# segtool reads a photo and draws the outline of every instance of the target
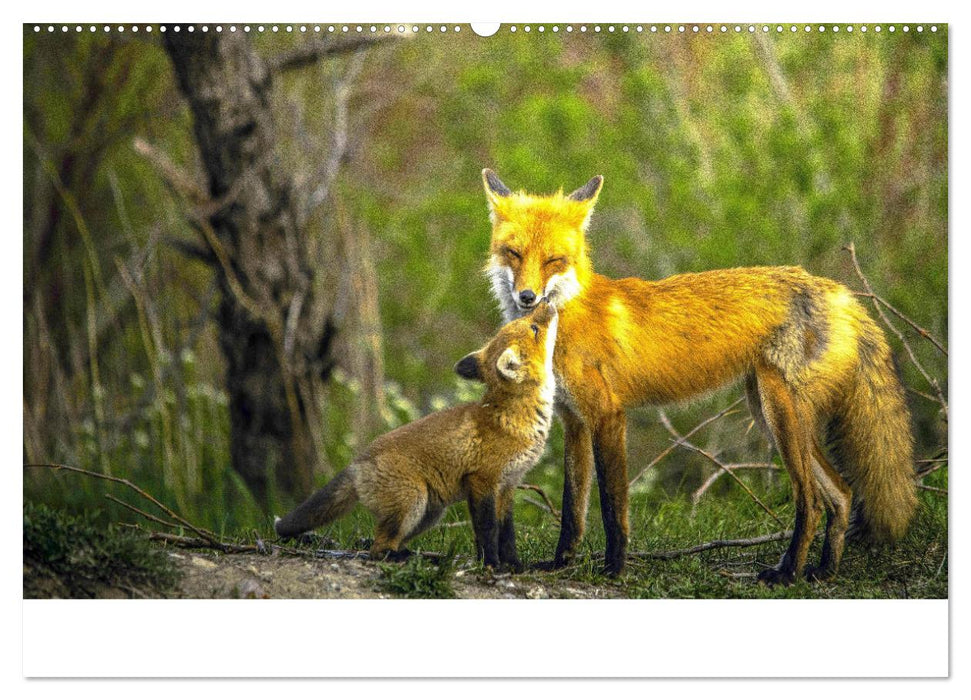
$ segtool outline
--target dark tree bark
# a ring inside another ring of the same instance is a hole
[[[200,224],[214,256],[222,296],[218,317],[220,345],[226,360],[231,429],[232,461],[258,501],[265,505],[271,472],[275,474],[278,488],[298,498],[310,491],[318,453],[313,439],[320,426],[318,400],[320,382],[330,373],[334,329],[330,305],[314,276],[322,266],[314,258],[312,244],[298,227],[298,196],[286,167],[279,160],[270,96],[272,73],[243,34],[190,32],[165,32],[163,41],[194,118],[194,130],[207,176],[211,201]]]

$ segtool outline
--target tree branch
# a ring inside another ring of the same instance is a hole
[[[312,38],[302,45],[273,57],[267,61],[268,68],[271,74],[277,74],[311,65],[321,60],[343,54],[355,52],[359,49],[401,38],[398,34],[390,34],[359,36],[337,39]]]
[[[732,413],[734,408],[744,400],[743,396],[726,407],[716,414],[702,421],[684,435],[681,439],[685,440],[707,425],[715,421]],[[634,477],[629,480],[629,486],[634,484],[641,476],[675,450],[680,443],[676,442],[670,446],[659,454],[648,464],[639,471]]]
[[[518,484],[517,489],[534,491],[540,495],[544,503],[546,510],[558,520],[561,518],[561,514],[559,510],[556,509],[552,501],[542,488],[536,485],[530,484]],[[537,502],[529,500],[529,502],[541,505]]]
[[[939,384],[935,378],[931,377],[918,360],[912,348],[903,335],[892,323],[884,312],[867,278],[863,273],[856,256],[855,246],[852,242],[842,247],[850,254],[852,263],[857,274],[869,295],[876,311],[884,323],[900,341],[905,349],[911,361],[927,382],[934,390],[943,411],[945,422],[948,418],[948,405]]]
[[[225,546],[214,533],[194,525],[180,516],[170,508],[142,489],[127,479],[98,473],[68,465],[51,463],[24,464],[24,468],[44,468],[59,471],[64,470],[123,485],[133,490],[139,495],[152,503],[168,515],[168,516],[210,543],[215,549],[224,549]]]
[[[662,423],[669,432],[675,437],[676,441],[675,446],[679,445],[696,452],[707,458],[738,483],[749,496],[768,514],[777,521],[780,525],[785,525],[782,521],[769,507],[765,505],[747,485],[725,464],[713,455],[687,441],[686,437],[681,436],[670,422],[663,410],[659,412]]]
[[[689,555],[720,548],[757,546],[761,544],[783,540],[790,538],[794,532],[790,530],[752,538],[721,540],[716,540],[692,546],[684,549],[654,552],[633,552],[628,555],[632,558],[639,558],[663,560],[669,560],[682,556]]]

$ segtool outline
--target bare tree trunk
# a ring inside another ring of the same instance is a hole
[[[311,435],[321,425],[317,400],[321,380],[330,373],[334,329],[329,302],[316,283],[312,242],[298,230],[297,194],[288,172],[277,159],[277,134],[271,110],[272,73],[243,34],[168,31],[163,42],[174,66],[178,83],[192,110],[195,134],[206,171],[211,202],[204,233],[215,257],[221,297],[218,319],[220,345],[226,360],[231,429],[231,461],[260,503],[265,504],[272,472],[280,489],[298,498],[309,492],[318,458]]]
[[[364,444],[374,438],[383,425],[387,409],[384,387],[383,338],[378,299],[377,274],[371,249],[369,232],[362,225],[352,226],[343,212],[338,211],[338,248],[341,261],[341,274],[335,307],[334,316],[341,329],[337,353],[342,367],[360,387],[352,429]]]

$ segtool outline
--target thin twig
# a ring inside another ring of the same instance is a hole
[[[855,295],[868,298],[880,303],[902,320],[913,328],[916,332],[929,341],[944,355],[948,357],[948,352],[941,342],[936,339],[930,332],[920,326],[880,296],[871,292],[855,292]]]
[[[686,439],[691,436],[704,427],[713,422],[732,413],[734,408],[745,399],[741,397],[725,408],[716,414],[702,421],[684,435],[682,439]],[[657,464],[677,448],[679,443],[675,443],[663,451],[637,473],[634,477],[629,480],[629,486],[634,484],[637,480],[651,468]]]
[[[756,494],[737,476],[733,472],[729,467],[713,455],[689,442],[686,438],[688,436],[681,436],[671,423],[666,414],[663,410],[659,410],[659,414],[662,424],[672,435],[675,439],[675,444],[692,450],[702,455],[711,461],[725,473],[732,477],[760,507],[780,524],[784,526],[784,524],[778,516],[756,496]]]
[[[668,560],[687,555],[694,554],[715,549],[733,547],[737,548],[753,546],[787,539],[792,536],[793,531],[789,530],[751,538],[738,539],[718,540],[707,542],[683,549],[654,552],[633,552],[628,555],[633,558],[640,558]]]
[[[706,491],[726,472],[723,471],[714,471],[697,490],[692,493],[691,499],[693,504],[697,504]],[[766,462],[767,463],[738,463],[726,464],[725,468],[729,471],[740,469],[756,469],[773,470],[778,471],[779,467],[774,464]]]
[[[684,447],[698,453],[706,458],[720,468],[739,484],[744,491],[768,514],[781,525],[786,525],[768,506],[764,504],[750,488],[722,462],[717,457],[685,440],[681,440],[679,444]]]
[[[105,498],[151,521],[174,529],[180,527],[179,524],[167,521],[144,511],[110,494],[105,494]]]
[[[559,519],[561,515],[560,511],[556,509],[552,501],[542,488],[536,485],[530,484],[519,484],[516,488],[523,490],[529,490],[538,493],[543,500],[545,507],[555,518]],[[531,501],[537,505],[541,504]]]
[[[154,541],[158,541],[188,549],[216,549],[225,553],[261,553],[257,545],[241,545],[229,543],[220,543],[217,548],[210,542],[204,539],[184,536],[169,533],[152,531],[147,533],[148,539]]]
[[[871,300],[876,311],[885,324],[901,342],[912,362],[937,395],[939,403],[943,411],[945,420],[948,420],[948,405],[939,384],[935,378],[931,377],[918,360],[912,348],[903,335],[893,324],[884,312],[868,280],[862,271],[856,256],[855,247],[852,242],[842,247],[850,253],[851,260],[857,274],[868,293],[872,295]]]
[[[939,470],[940,469],[948,466],[948,460],[936,461],[929,466],[920,468],[916,471],[915,476],[916,479],[921,480],[927,476]]]
[[[25,468],[44,468],[57,471],[64,470],[124,485],[155,505],[173,519],[205,540],[209,541],[211,545],[218,549],[222,549],[226,546],[214,533],[194,525],[182,517],[148,493],[127,479],[98,473],[64,464],[42,463],[24,464]]]
[[[920,489],[944,495],[948,495],[948,490],[946,489],[931,486],[920,483],[916,485]]]

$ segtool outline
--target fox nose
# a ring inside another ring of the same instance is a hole
[[[533,305],[536,300],[536,295],[531,289],[527,289],[519,292],[519,299],[521,304],[528,307]]]

